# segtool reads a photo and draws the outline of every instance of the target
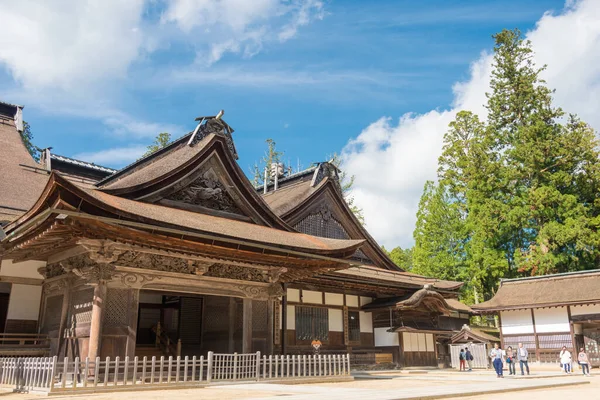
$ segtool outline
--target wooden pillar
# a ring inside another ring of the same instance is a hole
[[[252,299],[245,298],[243,300],[243,322],[242,353],[252,353]]]
[[[498,311],[499,332],[500,340],[500,345],[502,349],[504,349],[504,345],[503,330],[501,318],[501,311]]]
[[[103,317],[103,311],[106,299],[106,284],[104,281],[100,280],[94,287],[92,312],[90,328],[90,332],[88,349],[88,353],[87,357],[93,360],[100,354],[101,332]]]
[[[60,357],[63,356],[63,357],[67,355],[66,349],[67,345],[66,343],[68,339],[65,338],[65,329],[67,329],[69,322],[68,320],[70,300],[71,287],[68,281],[66,281],[65,286],[63,290],[63,300],[61,312],[61,316],[58,333],[58,341],[57,352],[56,356]],[[60,352],[64,350],[64,354]]]
[[[139,307],[139,297],[140,289],[130,289],[128,294],[129,300],[129,308],[127,311],[128,315],[127,338],[126,351],[126,355],[133,359],[135,353],[137,334],[138,315]]]
[[[281,352],[283,355],[287,354],[287,284],[283,283],[283,289],[284,293],[282,299],[282,323],[281,344]]]
[[[279,301],[276,297],[275,300],[271,299],[267,300],[267,336],[266,351],[268,355],[273,354],[274,340],[274,301]]]
[[[534,310],[532,307],[531,312],[531,313],[533,328],[534,337],[535,345],[536,360],[537,362],[541,362],[541,356],[540,352],[539,339],[537,333],[536,323],[535,320]]]
[[[574,327],[571,315],[571,311],[570,306],[567,306],[568,319],[570,328],[570,333],[572,341],[572,346],[573,351],[572,352],[574,356],[578,350],[576,348],[575,338],[574,331]]]
[[[234,335],[235,331],[236,311],[236,299],[230,296],[229,301],[229,314],[228,337],[228,353],[235,353],[235,340]]]

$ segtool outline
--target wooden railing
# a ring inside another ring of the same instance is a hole
[[[216,354],[209,352],[207,357],[160,357],[126,358],[83,360],[78,358],[74,360],[51,358],[8,358],[0,359],[0,386],[26,392],[33,391],[52,393],[73,391],[77,393],[122,390],[139,390],[143,388],[166,387],[187,387],[208,385],[212,382],[239,381],[279,380],[318,377],[344,377],[350,374],[349,355],[261,356],[260,352],[247,354]]]
[[[47,335],[43,334],[26,334],[16,333],[12,334],[8,333],[0,333],[0,346],[13,346],[17,345],[22,346],[38,347],[49,346],[49,339]]]
[[[48,355],[50,351],[50,341],[47,335],[41,334],[10,334],[2,333],[0,336],[0,357],[14,357],[18,356],[25,357],[43,357]]]
[[[177,357],[181,356],[181,339],[179,339],[175,342],[172,340],[166,331],[162,329],[160,322],[158,322],[152,329],[156,336],[155,346],[162,351],[163,355],[164,354]]]

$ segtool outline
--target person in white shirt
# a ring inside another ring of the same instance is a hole
[[[570,374],[571,372],[571,366],[572,358],[571,354],[564,345],[560,353],[560,361],[562,365],[565,372],[565,373]]]
[[[498,344],[495,344],[494,348],[490,351],[490,358],[491,358],[498,378],[504,378],[503,373],[503,365],[502,360],[504,352],[500,349]]]

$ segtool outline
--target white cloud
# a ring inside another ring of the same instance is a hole
[[[319,0],[174,0],[167,3],[167,8],[161,19],[162,24],[174,24],[188,37],[193,37],[198,51],[197,62],[209,65],[219,60],[227,53],[240,53],[245,57],[251,57],[261,50],[264,43],[276,41],[284,42],[296,36],[298,28],[323,17],[323,3]]]
[[[119,168],[132,162],[141,157],[147,150],[146,146],[137,145],[137,146],[122,147],[103,150],[95,152],[85,152],[74,155],[73,157],[77,159],[83,160],[105,166],[115,167]]]
[[[140,27],[144,0],[99,0],[77,1],[48,0],[42,2],[31,0],[21,0],[17,1],[3,0],[0,4],[1,13],[0,34],[0,64],[4,64],[15,79],[27,89],[36,90],[50,86],[75,90],[79,85],[93,83],[97,80],[124,77],[130,64],[138,57],[142,41]]]
[[[489,89],[492,56],[483,52],[481,57],[472,64],[470,80],[454,84],[454,100],[451,108],[444,110],[433,110],[424,114],[407,114],[401,117],[397,125],[392,124],[390,118],[383,118],[375,122],[362,131],[358,137],[349,141],[343,152],[347,172],[356,176],[355,187],[355,202],[363,208],[369,229],[380,242],[388,248],[400,245],[405,247],[413,244],[412,234],[419,200],[425,181],[436,179],[437,161],[440,154],[444,134],[457,111],[465,109],[484,115],[485,92]],[[532,42],[538,65],[549,64],[543,76],[551,87],[556,88],[555,99],[557,104],[568,112],[575,112],[597,129],[600,128],[600,115],[597,111],[600,107],[600,0],[586,0],[577,2],[569,1],[563,11],[558,15],[545,14],[527,36]]]

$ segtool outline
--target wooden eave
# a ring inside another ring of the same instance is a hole
[[[219,135],[211,134],[202,140],[207,142],[198,144],[198,152],[189,160],[173,170],[166,171],[160,176],[137,185],[114,189],[105,186],[110,180],[104,180],[97,185],[101,191],[118,196],[136,200],[142,200],[147,197],[167,189],[191,174],[211,156],[216,155],[222,163],[235,188],[241,193],[241,197],[247,208],[253,210],[255,215],[254,222],[267,226],[288,231],[295,231],[291,227],[273,212],[262,199],[238,165],[228,148],[224,138]],[[170,147],[156,154],[156,156],[163,156],[170,151],[177,151],[177,146]],[[143,171],[145,164],[136,168],[135,164],[127,168],[129,172],[134,171]],[[175,144],[181,146],[189,135],[178,140]],[[111,181],[119,177],[122,171],[110,177]]]
[[[175,230],[168,227],[156,225],[156,221],[145,220],[136,215],[129,215],[91,198],[86,192],[56,174],[52,174],[43,195],[29,212],[7,228],[8,237],[2,242],[2,250],[16,258],[27,259],[46,259],[51,255],[66,248],[76,245],[79,238],[90,238],[108,240],[140,246],[218,258],[222,260],[240,261],[290,268],[284,279],[293,279],[306,276],[307,270],[312,275],[321,272],[349,267],[351,263],[343,258],[351,256],[359,244],[337,253],[338,258],[309,251],[302,252],[289,248],[265,245],[245,240],[232,240],[228,238]],[[67,217],[61,219],[60,213]]]
[[[338,186],[332,179],[324,178],[327,180],[295,207],[280,216],[289,226],[293,226],[314,211],[314,207],[322,201],[330,200],[330,204],[335,205],[341,220],[339,221],[352,239],[365,239],[367,243],[361,247],[361,251],[374,262],[375,266],[394,271],[404,271],[394,263],[381,248],[374,239],[362,225],[348,206],[342,195]]]

